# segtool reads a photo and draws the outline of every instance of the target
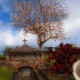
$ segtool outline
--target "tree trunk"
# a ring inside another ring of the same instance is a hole
[[[37,40],[39,48],[41,49],[43,44],[41,40],[41,38],[38,34],[38,40]]]
[[[42,43],[41,43],[39,45],[38,43],[40,50],[42,47]]]

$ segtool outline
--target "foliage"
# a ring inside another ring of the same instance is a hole
[[[0,54],[0,58],[5,58],[6,56],[4,54]]]
[[[75,62],[76,62],[79,57],[78,56],[80,53],[80,49],[76,47],[72,47],[74,46],[68,44],[68,43],[64,45],[63,44],[62,42],[57,48],[55,53],[53,54],[55,55],[50,55],[48,59],[49,62],[53,61],[51,60],[55,60],[57,61],[53,64],[52,69],[52,71],[58,73],[72,73],[72,66],[74,63]]]
[[[0,80],[11,80],[12,79],[12,75],[13,75],[11,67],[5,65],[1,65],[3,66],[0,66]]]
[[[28,32],[34,34],[38,35],[37,36],[37,40],[39,47],[43,47],[42,46],[45,42],[51,38],[58,39],[64,39],[64,37],[63,30],[61,26],[62,26],[64,20],[67,18],[68,14],[67,10],[64,3],[64,0],[10,0],[12,1],[11,8],[11,13],[12,23],[15,27],[19,29],[23,29]]]
[[[9,51],[15,48],[18,48],[18,46],[13,47],[11,46],[6,46],[3,51],[3,55],[7,54]]]

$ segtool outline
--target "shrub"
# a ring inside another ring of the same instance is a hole
[[[55,60],[55,62],[52,67],[52,71],[58,73],[72,73],[72,65],[75,64],[73,63],[77,61],[78,57],[78,56],[80,53],[80,49],[76,47],[71,46],[73,45],[68,44],[68,43],[64,45],[61,43],[57,48],[55,53],[53,54],[55,55],[50,55],[48,59],[49,62],[51,63],[52,60]],[[51,50],[50,51],[51,53]]]

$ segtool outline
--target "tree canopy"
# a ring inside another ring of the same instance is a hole
[[[16,28],[23,29],[27,32],[29,33],[36,34],[37,36],[37,40],[39,47],[43,47],[42,46],[45,42],[51,38],[60,39],[65,39],[62,26],[64,20],[67,18],[68,14],[67,9],[66,9],[64,0],[12,0],[11,3],[11,15],[13,27],[14,25]]]

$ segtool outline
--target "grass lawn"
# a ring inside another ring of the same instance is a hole
[[[12,71],[11,67],[5,65],[1,65],[0,68],[0,80],[11,80],[13,75],[12,72]]]

